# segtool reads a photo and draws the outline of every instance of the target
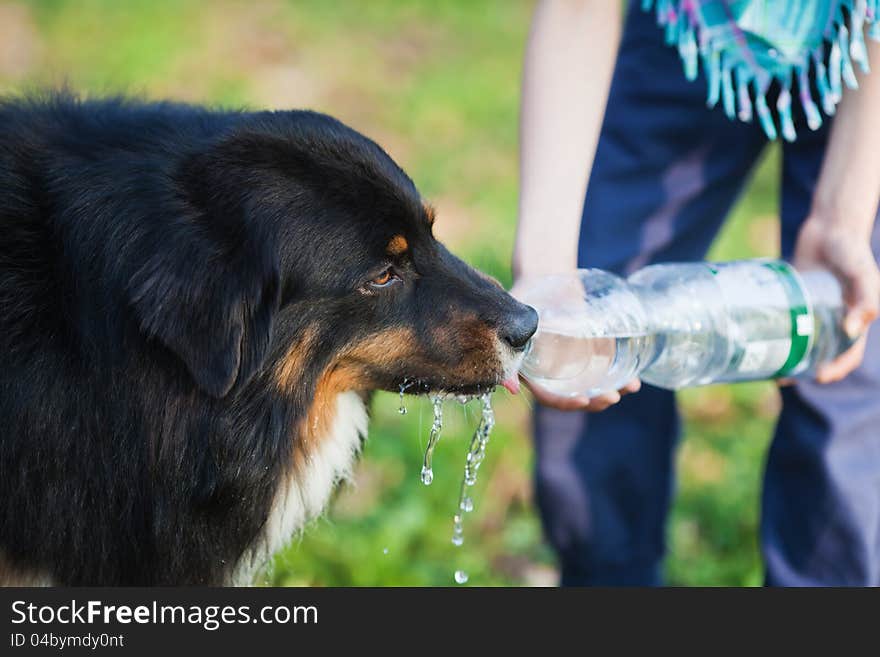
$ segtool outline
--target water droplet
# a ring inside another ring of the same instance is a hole
[[[438,396],[432,396],[433,413],[433,422],[426,447],[421,475],[422,484],[429,485],[433,481],[432,460],[434,450],[439,439],[442,428],[442,416],[443,412],[442,405],[442,397]]]
[[[386,546],[383,550],[383,554],[386,555],[390,554],[389,553],[389,550]]]
[[[405,393],[407,388],[408,388],[416,382],[414,381],[408,381],[405,378],[400,385],[400,406],[396,411],[402,415],[406,415],[406,405],[403,401],[403,393]]]
[[[472,498],[468,496],[463,498],[460,503],[460,507],[464,512],[469,513],[473,511],[474,506]]]
[[[451,541],[456,547],[460,546],[464,543],[463,532],[462,516],[458,513],[454,515],[453,524],[453,535]]]
[[[468,575],[465,571],[460,570],[456,570],[454,574],[454,578],[456,583],[461,584],[466,584],[469,578]]]

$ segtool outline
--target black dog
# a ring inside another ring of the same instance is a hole
[[[330,117],[309,112],[216,112],[173,104],[145,104],[116,100],[82,102],[64,95],[42,100],[8,100],[0,105],[0,582],[135,585],[246,583],[268,556],[323,507],[334,483],[346,475],[366,433],[368,392],[416,381],[410,392],[487,390],[516,376],[518,354],[536,328],[535,311],[516,302],[497,285],[450,254],[432,236],[433,216],[410,180],[379,146]]]

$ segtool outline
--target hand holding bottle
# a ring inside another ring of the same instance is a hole
[[[815,375],[819,383],[830,383],[841,379],[858,367],[864,356],[867,329],[880,313],[880,272],[872,252],[868,235],[861,235],[850,229],[843,229],[835,222],[825,222],[817,215],[804,223],[797,240],[794,261],[798,268],[804,270],[822,268],[833,272],[841,282],[846,310],[843,327],[849,337],[856,340],[852,347],[832,361],[818,366]]]
[[[641,388],[641,381],[635,378],[618,391],[599,394],[593,397],[582,395],[572,397],[556,394],[544,388],[540,384],[531,382],[527,379],[523,379],[527,388],[531,391],[536,401],[545,406],[565,411],[577,411],[600,412],[619,402],[623,395],[636,392]]]
[[[523,381],[538,403],[547,407],[565,411],[576,411],[599,412],[619,402],[623,395],[637,392],[641,387],[641,381],[637,378],[633,378],[617,391],[610,391],[592,396],[586,394],[574,395],[566,395],[557,393],[543,386],[537,382],[531,381],[523,377]],[[531,280],[521,279],[512,286],[511,293],[514,297],[532,284]],[[581,301],[581,291],[568,289],[568,293],[573,295],[570,300],[573,304]],[[565,295],[566,287],[558,291]]]

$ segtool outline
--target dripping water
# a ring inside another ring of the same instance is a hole
[[[441,396],[436,395],[431,397],[433,408],[433,420],[425,452],[422,469],[420,475],[421,480],[424,485],[430,485],[433,480],[433,471],[432,466],[433,452],[440,437],[440,433],[442,428],[442,404],[443,400]]]
[[[491,394],[487,392],[476,396],[457,395],[456,400],[465,405],[473,399],[479,398],[481,403],[481,413],[478,425],[472,436],[466,456],[466,461],[455,514],[453,518],[453,528],[452,543],[457,547],[464,543],[463,524],[463,514],[470,513],[474,510],[474,504],[470,489],[476,484],[478,471],[486,455],[486,449],[495,421],[494,412],[491,405]],[[424,485],[430,485],[433,480],[432,457],[442,429],[443,398],[437,394],[431,397],[433,412],[433,420],[425,452],[421,475],[421,480]],[[469,578],[464,570],[455,570],[454,579],[457,584],[466,584]],[[406,387],[401,385],[401,400]],[[401,402],[401,414],[406,413]]]
[[[399,387],[399,399],[400,399],[398,411],[399,415],[405,415],[407,411],[404,400],[405,391],[416,382],[408,382],[406,378],[405,378]]]
[[[453,518],[453,528],[452,543],[456,546],[460,546],[464,543],[462,513],[469,513],[473,511],[474,505],[469,489],[476,484],[478,471],[485,457],[486,449],[490,435],[495,423],[494,412],[491,405],[490,393],[483,393],[480,397],[482,409],[479,423],[473,434],[467,454],[462,482],[460,488],[458,503],[456,513]]]

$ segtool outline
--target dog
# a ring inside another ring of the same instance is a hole
[[[521,353],[537,326],[536,312],[509,296],[498,283],[458,259],[431,235],[435,215],[405,173],[377,144],[331,117],[310,111],[240,112],[114,98],[90,100],[59,94],[0,101],[0,581],[6,584],[101,585],[220,585],[249,583],[268,558],[324,507],[335,484],[347,477],[367,432],[369,399],[375,390],[475,394],[503,384],[514,392]]]

